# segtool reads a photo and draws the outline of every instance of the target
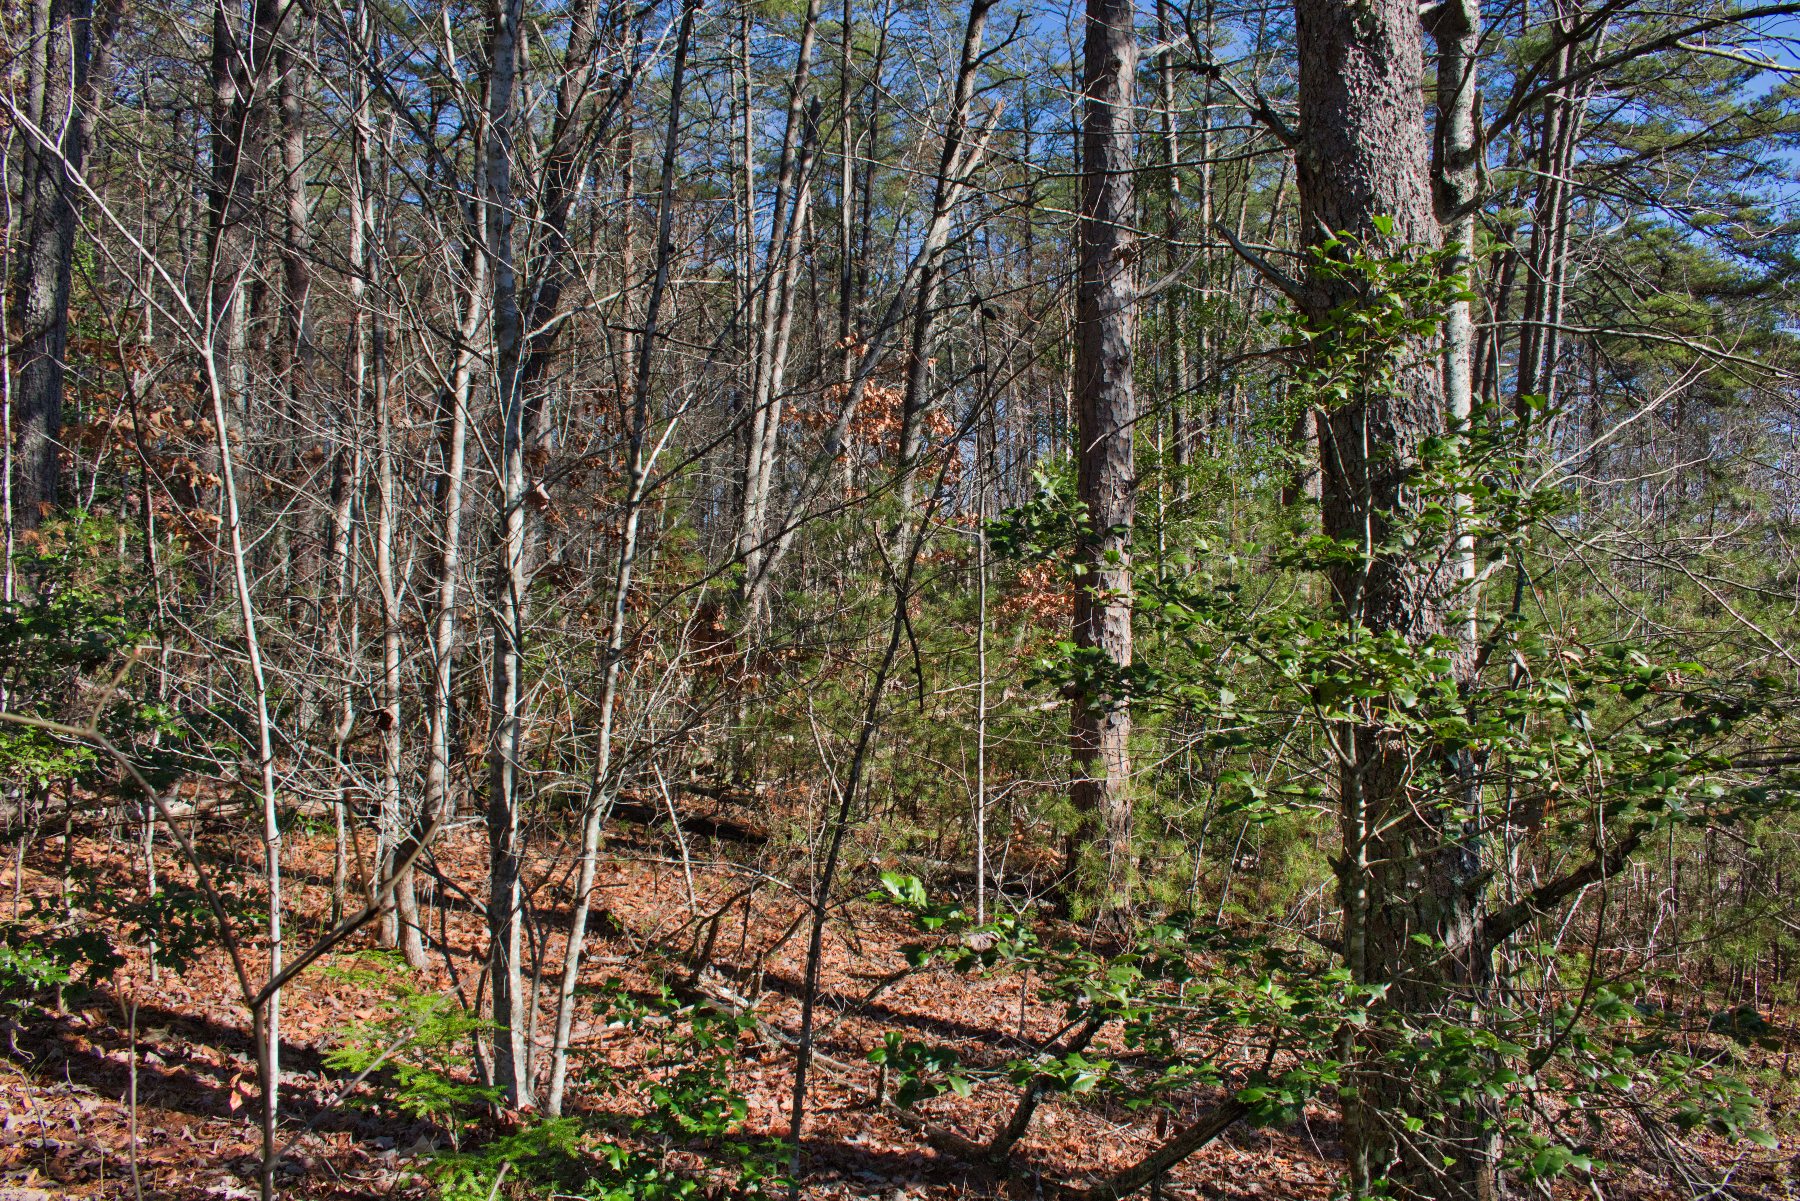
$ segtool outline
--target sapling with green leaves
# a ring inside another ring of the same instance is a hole
[[[1373,1193],[1455,1190],[1505,1168],[1526,1180],[1593,1165],[1594,1145],[1556,1141],[1563,1106],[1760,1138],[1728,1059],[1712,1051],[1681,1056],[1653,1039],[1660,1018],[1623,1003],[1641,990],[1643,968],[1580,941],[1603,926],[1608,886],[1646,845],[1671,832],[1743,825],[1795,807],[1792,775],[1741,756],[1749,739],[1787,720],[1791,690],[1767,674],[1709,676],[1703,664],[1652,645],[1589,636],[1546,619],[1543,600],[1562,585],[1544,548],[1569,532],[1572,499],[1535,455],[1548,406],[1533,396],[1515,410],[1485,409],[1398,448],[1367,447],[1392,480],[1361,526],[1332,525],[1263,546],[1202,541],[1165,548],[1169,569],[1139,580],[1140,655],[1124,669],[1064,644],[1034,667],[1043,687],[1127,696],[1147,723],[1198,731],[1214,812],[1256,825],[1318,818],[1335,823],[1336,931],[1314,939],[1314,971],[1346,973],[1346,994],[1364,999],[1363,1015],[1303,1051],[1357,1122],[1366,1156],[1352,1186]],[[1312,250],[1311,271],[1349,298],[1326,313],[1280,317],[1295,365],[1278,426],[1300,411],[1371,410],[1372,398],[1403,390],[1462,283],[1443,254],[1337,237]],[[1050,488],[997,523],[994,545],[1040,560],[1079,513]],[[1308,579],[1329,580],[1332,603],[1321,606]],[[1095,979],[1120,967],[1095,959],[1087,969]],[[894,899],[919,909],[920,899],[889,887]],[[1482,571],[1462,570],[1471,550]]]
[[[1544,479],[1531,453],[1539,405],[1518,416],[1482,411],[1469,426],[1418,439],[1395,487],[1398,500],[1360,531],[1315,536],[1220,562],[1197,555],[1181,570],[1145,584],[1141,614],[1170,650],[1156,667],[1119,682],[1147,706],[1176,710],[1216,731],[1209,748],[1237,762],[1221,778],[1226,808],[1268,819],[1298,810],[1337,817],[1339,928],[1328,949],[1377,1000],[1367,1026],[1343,1033],[1338,1050],[1348,1077],[1338,1096],[1374,1125],[1367,1189],[1409,1195],[1458,1187],[1503,1165],[1539,1175],[1560,1155],[1523,1161],[1512,1151],[1541,1137],[1540,1091],[1552,1083],[1596,1105],[1582,1061],[1610,1045],[1605,990],[1631,987],[1591,948],[1578,986],[1546,985],[1564,1020],[1546,1023],[1520,943],[1544,921],[1584,928],[1604,906],[1607,886],[1645,842],[1670,829],[1736,824],[1794,804],[1791,781],[1733,765],[1740,738],[1755,722],[1779,719],[1786,691],[1769,677],[1709,680],[1702,666],[1619,641],[1593,641],[1543,620],[1537,602],[1552,582],[1540,546],[1565,519],[1566,497]],[[1294,401],[1328,412],[1403,386],[1406,359],[1429,333],[1450,288],[1430,253],[1387,257],[1343,239],[1316,250],[1315,273],[1343,275],[1357,302],[1294,323],[1291,341],[1304,351]],[[1417,581],[1440,613],[1470,612],[1473,643],[1450,624],[1378,618],[1358,598],[1382,572]],[[1269,569],[1330,577],[1337,603],[1322,611],[1301,594],[1274,606],[1241,586],[1258,561]],[[1730,1134],[1747,1128],[1735,1101],[1701,1109]],[[1486,571],[1472,582],[1455,572],[1458,545],[1471,543]],[[1585,1150],[1560,1166],[1588,1163]]]

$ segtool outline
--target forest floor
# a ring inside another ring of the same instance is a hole
[[[103,1197],[225,1201],[256,1196],[256,1081],[246,1017],[224,953],[212,948],[183,973],[150,973],[145,953],[111,929],[127,965],[71,995],[67,1005],[1,1009],[0,1201]],[[929,1148],[877,1101],[878,1071],[865,1057],[888,1030],[955,1048],[966,1063],[999,1065],[1062,1026],[1061,1012],[1039,1001],[1031,981],[1001,970],[984,978],[937,971],[906,975],[903,945],[917,937],[902,916],[876,905],[853,904],[830,929],[821,979],[818,1053],[806,1130],[806,1196],[894,1201],[1035,1194],[1029,1179],[999,1186]],[[587,982],[648,991],[662,981],[752,1006],[756,1020],[732,1055],[732,1083],[748,1102],[746,1134],[781,1136],[787,1127],[806,942],[801,900],[771,877],[721,859],[685,863],[647,831],[628,829],[608,848]],[[433,967],[420,974],[365,969],[373,936],[365,931],[287,989],[283,1000],[284,1137],[292,1143],[280,1172],[281,1195],[310,1201],[434,1196],[427,1170],[446,1143],[443,1127],[398,1113],[376,1075],[338,1101],[346,1076],[325,1059],[359,1028],[394,1015],[396,976],[422,992],[452,992],[474,1005],[486,939],[484,920],[467,898],[481,893],[487,852],[478,830],[454,830],[435,850],[441,904],[427,905]],[[1300,1121],[1275,1129],[1234,1128],[1168,1176],[1164,1198],[1330,1198],[1340,1173],[1334,1111],[1316,1105]],[[1127,1166],[1153,1145],[1152,1131],[1127,1112],[1049,1104],[1022,1149],[1023,1158],[1061,1179]],[[18,880],[10,861],[0,868],[0,906],[61,905],[65,878],[127,891],[143,884],[142,848],[78,832],[69,846],[60,834],[37,840]],[[1792,1122],[1773,1152],[1704,1138],[1693,1145],[1705,1175],[1729,1185],[1709,1195],[1752,1201],[1800,1201]],[[285,852],[290,957],[327,927],[333,854],[331,835],[296,833]],[[1556,1195],[1640,1199],[1701,1196],[1624,1139],[1593,1188],[1571,1182]],[[985,1139],[1010,1111],[1015,1090],[1001,1083],[923,1103],[933,1121]],[[611,1026],[588,1013],[575,1031],[587,1065],[642,1066],[645,1031]],[[570,855],[538,858],[527,871],[544,930],[565,922]],[[632,1140],[627,1112],[639,1092],[575,1090],[570,1108],[618,1106],[621,1114],[592,1124]],[[1797,1034],[1785,1013],[1762,1074],[1782,1078]],[[244,880],[257,878],[258,845],[211,848],[241,861]],[[504,1114],[465,1133],[464,1146],[507,1127]],[[699,1157],[684,1148],[670,1157],[676,1170],[703,1170]],[[719,923],[703,920],[749,890]],[[547,963],[561,962],[553,933]]]

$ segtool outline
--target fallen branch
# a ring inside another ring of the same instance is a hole
[[[986,1143],[975,1141],[886,1100],[884,1106],[902,1125],[917,1132],[932,1148],[990,1173],[1033,1177],[1045,1195],[1064,1201],[1119,1201],[1143,1188],[1211,1142],[1249,1114],[1250,1106],[1233,1096],[1210,1110],[1134,1164],[1094,1184],[1083,1186],[1059,1183],[1045,1178],[1031,1165],[1013,1160],[1010,1142],[1005,1151],[996,1151],[999,1139]]]
[[[1125,1169],[1098,1183],[1083,1189],[1061,1186],[1056,1193],[1067,1201],[1117,1201],[1146,1186],[1168,1170],[1208,1144],[1249,1113],[1249,1106],[1234,1096],[1214,1107],[1130,1168]]]

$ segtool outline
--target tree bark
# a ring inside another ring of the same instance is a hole
[[[1464,824],[1457,781],[1439,770],[1432,748],[1415,745],[1374,713],[1339,725],[1342,856],[1339,869],[1346,963],[1359,983],[1385,985],[1386,1016],[1344,1041],[1349,1065],[1342,1103],[1352,1194],[1367,1197],[1384,1177],[1395,1196],[1440,1201],[1486,1198],[1494,1185],[1486,1140],[1459,1114],[1434,1118],[1445,1106],[1396,1074],[1383,1055],[1408,1026],[1464,1014],[1481,979],[1479,859]],[[1297,167],[1304,235],[1317,248],[1334,236],[1352,237],[1371,254],[1408,258],[1440,244],[1422,113],[1423,49],[1418,7],[1406,0],[1297,0],[1300,138]],[[1453,631],[1458,556],[1421,547],[1396,552],[1392,537],[1422,503],[1408,483],[1426,442],[1449,431],[1444,347],[1427,336],[1392,349],[1392,376],[1364,378],[1319,419],[1323,524],[1326,535],[1355,551],[1328,572],[1335,599],[1352,632],[1399,635],[1416,646]],[[1368,303],[1357,275],[1313,258],[1304,282],[1303,307],[1311,324],[1324,329],[1341,309]],[[1468,144],[1448,125],[1440,161],[1467,171]],[[1442,81],[1454,124],[1467,77]],[[1451,381],[1467,361],[1452,321]],[[1451,176],[1441,196],[1454,214],[1464,201]],[[1408,1117],[1426,1123],[1418,1133],[1405,1129]]]
[[[1435,215],[1441,227],[1446,270],[1464,277],[1465,293],[1473,292],[1476,220],[1481,188],[1480,142],[1477,76],[1481,31],[1480,0],[1448,0],[1434,13],[1430,28],[1437,51],[1436,119],[1432,152],[1432,178]],[[1461,297],[1451,300],[1443,328],[1443,374],[1446,411],[1453,427],[1466,433],[1475,413],[1475,332],[1470,299]],[[1454,555],[1457,586],[1465,593],[1458,599],[1464,613],[1458,634],[1471,649],[1475,640],[1475,549],[1472,535],[1459,528]],[[1468,502],[1458,497],[1459,525],[1467,523]]]
[[[312,256],[309,204],[306,187],[305,123],[306,57],[296,51],[304,9],[291,3],[273,40],[273,68],[277,78],[277,98],[281,144],[281,180],[285,236],[281,249],[283,280],[283,373],[287,402],[297,411],[297,394],[311,370],[314,353],[308,309],[312,278]]]
[[[257,775],[260,791],[267,914],[265,928],[269,949],[268,979],[273,984],[282,973],[283,955],[282,836],[274,772],[274,732],[255,601],[251,583],[235,474],[233,442],[226,416],[227,392],[217,356],[209,354],[205,362],[220,469],[225,533],[239,613],[255,716]],[[279,1117],[281,1022],[281,990],[275,987],[254,1010],[261,1095],[262,1158],[260,1180],[262,1201],[272,1201],[275,1192],[276,1132]]]
[[[1157,41],[1164,47],[1157,64],[1161,159],[1167,175],[1163,220],[1167,271],[1180,271],[1184,222],[1180,154],[1175,95],[1174,32],[1168,0],[1156,0]],[[1185,285],[1171,286],[1163,303],[1165,327],[1162,334],[1168,353],[1169,463],[1178,468],[1187,466],[1191,447],[1189,408],[1194,401],[1188,346],[1188,295]],[[1210,126],[1212,80],[1207,78],[1202,105],[1202,129],[1199,146],[1201,162],[1200,227],[1205,237],[1211,225],[1212,179]],[[1177,472],[1177,498],[1186,501],[1191,486],[1186,472]],[[1203,370],[1206,362],[1205,344],[1210,331],[1204,321],[1197,328]],[[1198,267],[1202,286],[1210,283],[1209,265],[1203,257]],[[1206,4],[1206,38],[1212,40],[1213,5]]]
[[[514,217],[511,173],[517,115],[515,106],[522,0],[497,0],[492,10],[484,172],[485,246],[492,289],[491,314],[497,408],[497,554],[491,598],[493,662],[489,701],[492,724],[488,789],[490,982],[495,1030],[494,1079],[511,1107],[526,1107],[532,1102],[525,1041],[526,1005],[520,962],[523,905],[520,812],[526,563],[524,408],[519,384],[522,344],[514,256]]]
[[[855,209],[855,140],[852,117],[855,91],[852,82],[854,55],[854,0],[843,0],[840,21],[838,135],[840,156],[839,162],[837,230],[838,346],[841,358],[841,382],[847,386],[853,373],[856,354],[853,345],[855,274],[853,258],[853,220]]]
[[[1088,0],[1085,37],[1075,383],[1077,411],[1078,494],[1087,511],[1077,543],[1073,630],[1075,645],[1108,672],[1130,666],[1132,657],[1131,539],[1135,505],[1133,340],[1136,316],[1133,156],[1133,87],[1138,53],[1134,25],[1135,10],[1129,0]],[[1133,874],[1129,705],[1104,681],[1074,699],[1071,734],[1075,773],[1071,795],[1080,820],[1075,847],[1079,890],[1108,909],[1129,904]]]
[[[227,393],[225,417],[240,435],[249,416],[249,367],[246,355],[249,342],[250,303],[255,194],[262,175],[266,140],[268,74],[285,9],[280,0],[254,0],[250,30],[240,31],[226,0],[215,0],[211,54],[213,123],[209,225],[210,251],[208,333]]]
[[[13,370],[14,471],[12,520],[17,528],[34,528],[56,504],[58,492],[68,336],[68,309],[75,244],[78,185],[91,130],[96,94],[89,68],[95,51],[93,0],[38,0],[33,4],[27,115],[36,129],[25,133],[21,175],[22,243],[13,269]]]

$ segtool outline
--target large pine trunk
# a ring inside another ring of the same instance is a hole
[[[1358,982],[1386,986],[1383,1016],[1346,1048],[1351,1062],[1344,1091],[1345,1138],[1354,1195],[1368,1195],[1384,1177],[1394,1196],[1449,1201],[1490,1197],[1494,1187],[1490,1141],[1480,1130],[1479,1114],[1444,1113],[1446,1104],[1385,1058],[1407,1027],[1471,1019],[1486,975],[1478,929],[1482,877],[1454,769],[1438,750],[1383,724],[1377,712],[1362,723],[1344,723],[1339,788],[1344,852],[1339,866],[1345,960]],[[1418,6],[1409,0],[1297,0],[1301,136],[1297,159],[1303,227],[1316,245],[1336,234],[1354,238],[1373,254],[1413,257],[1440,243],[1423,113],[1423,45]],[[1427,441],[1451,429],[1441,343],[1423,336],[1396,350],[1394,375],[1363,381],[1319,421],[1324,533],[1359,550],[1331,570],[1331,585],[1344,619],[1370,636],[1398,633],[1414,646],[1461,631],[1456,611],[1461,556],[1424,547],[1395,551],[1390,536],[1422,503],[1408,481]],[[1315,325],[1365,301],[1357,275],[1314,262],[1304,283],[1304,308]]]
[[[1135,499],[1133,346],[1136,308],[1133,160],[1133,87],[1137,58],[1133,4],[1126,0],[1088,0],[1084,54],[1084,94],[1075,381],[1078,411],[1078,492],[1087,512],[1078,545],[1073,627],[1075,645],[1117,669],[1130,665],[1132,655],[1131,538]],[[1132,806],[1130,788],[1130,710],[1116,691],[1101,686],[1075,698],[1071,726],[1074,772],[1072,799],[1082,824],[1077,834],[1078,888],[1106,908],[1128,903],[1132,874]]]
[[[70,294],[77,211],[77,176],[82,169],[93,99],[89,79],[93,0],[38,0],[32,7],[32,41],[26,51],[29,58],[28,115],[44,142],[27,132],[22,165],[23,236],[13,279],[15,337],[14,372],[15,471],[11,520],[20,528],[34,528],[55,503],[58,489]]]

